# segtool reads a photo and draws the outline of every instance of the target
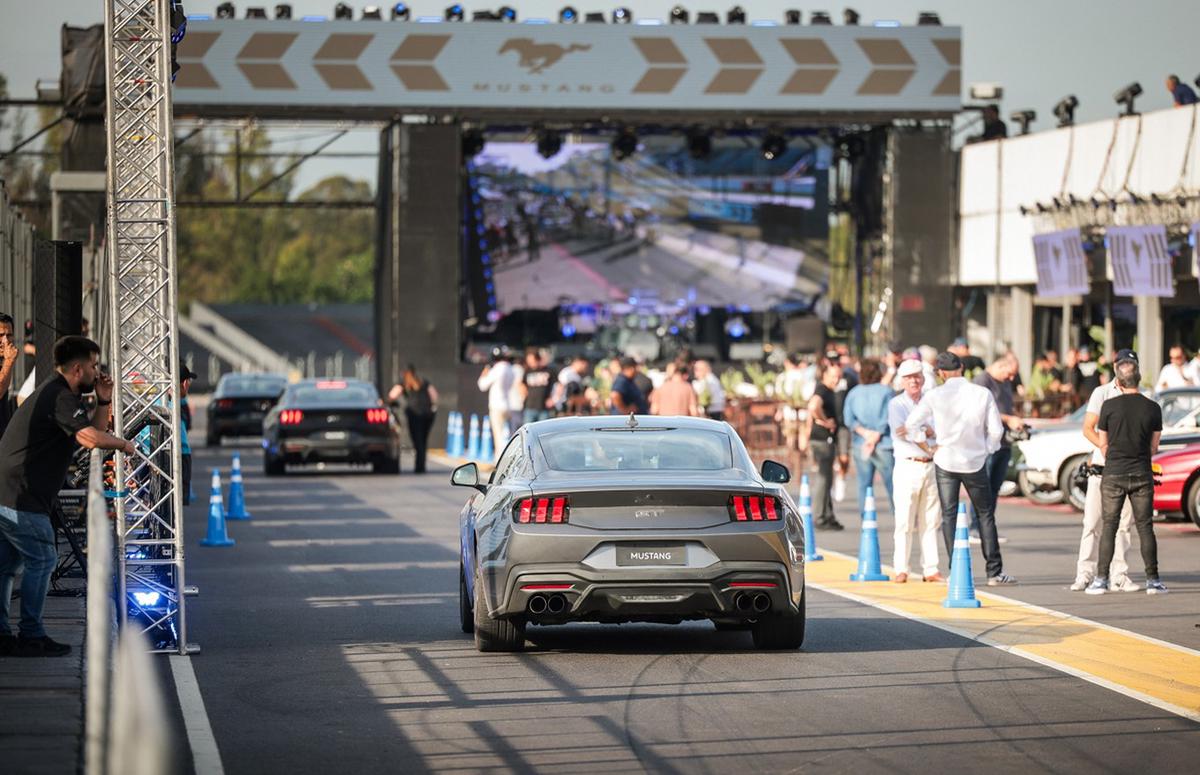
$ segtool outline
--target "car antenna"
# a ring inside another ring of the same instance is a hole
[[[635,416],[635,412],[631,410],[628,421],[627,426],[628,428],[633,429],[637,428],[638,424]]]

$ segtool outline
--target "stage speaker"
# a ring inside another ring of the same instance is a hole
[[[33,273],[33,299],[34,321],[33,341],[36,347],[36,371],[39,384],[53,371],[53,344],[61,336],[81,334],[83,300],[82,277],[82,243],[70,241],[39,241],[35,246]]]

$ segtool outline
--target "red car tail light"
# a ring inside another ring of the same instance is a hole
[[[751,495],[735,495],[730,498],[729,508],[731,520],[738,521],[778,521],[781,517],[775,497]]]
[[[283,410],[279,416],[280,425],[299,425],[303,418],[303,412],[300,410]]]
[[[366,410],[366,419],[369,424],[386,424],[389,420],[389,411],[384,408],[373,408]]]
[[[519,501],[515,509],[515,519],[519,524],[567,523],[569,519],[569,499],[565,496],[556,496],[556,497],[526,498]]]
[[[231,399],[219,399],[216,403],[216,408],[225,410],[234,408],[234,401]]]

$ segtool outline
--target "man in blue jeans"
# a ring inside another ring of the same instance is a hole
[[[856,465],[859,512],[863,515],[865,508],[866,489],[873,485],[876,472],[881,474],[890,504],[893,508],[893,473],[895,465],[893,446],[888,418],[888,406],[895,393],[889,385],[880,384],[884,369],[877,359],[867,358],[862,361],[860,369],[860,383],[848,391],[843,407],[843,423],[852,432],[853,457]]]
[[[86,337],[68,336],[56,341],[53,352],[56,371],[37,387],[14,415],[0,443],[0,654],[33,657],[66,655],[71,646],[53,641],[45,633],[42,617],[50,577],[57,559],[53,527],[49,517],[56,497],[63,484],[76,444],[89,448],[121,450],[132,455],[135,444],[107,433],[113,385],[110,379],[97,371],[99,347]],[[19,637],[13,637],[8,618],[14,577],[23,568]],[[91,418],[81,395],[95,391],[97,408]]]
[[[997,359],[989,366],[974,377],[972,382],[985,388],[993,395],[1002,422],[1007,429],[1020,430],[1025,422],[1016,414],[1013,379],[1018,373],[1018,361],[1009,353]],[[988,456],[986,466],[993,499],[998,499],[1000,491],[1006,479],[1012,455],[1011,442],[1002,436],[999,448]],[[971,531],[976,537],[979,533],[979,520],[976,512],[971,521]],[[1004,543],[1005,539],[999,538],[1000,543]]]

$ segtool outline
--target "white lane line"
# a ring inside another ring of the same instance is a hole
[[[340,546],[366,546],[383,545],[426,544],[437,543],[431,539],[423,536],[408,536],[402,537],[346,538],[281,539],[269,540],[268,545],[275,548],[293,548],[315,546],[335,547]]]
[[[193,756],[195,775],[225,775],[216,741],[211,727],[191,661],[192,657],[177,655],[170,655],[169,660],[182,713],[189,743]]]
[[[288,571],[294,573],[314,573],[344,571],[349,572],[364,572],[421,569],[445,569],[458,567],[458,560],[452,561],[407,561],[384,563],[347,563],[296,565],[287,566]]]
[[[264,528],[283,527],[339,527],[352,525],[361,526],[387,525],[392,524],[396,525],[404,523],[397,519],[381,517],[382,518],[338,519],[254,519],[246,523],[252,527]]]

